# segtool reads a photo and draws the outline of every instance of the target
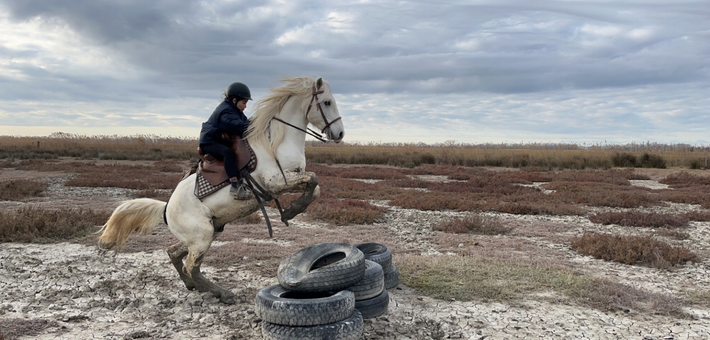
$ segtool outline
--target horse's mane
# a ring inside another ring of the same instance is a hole
[[[257,102],[255,110],[245,136],[251,143],[261,143],[269,152],[274,158],[276,155],[276,149],[282,142],[284,137],[286,125],[280,123],[276,124],[272,124],[272,118],[280,118],[280,113],[288,99],[292,96],[299,96],[311,99],[310,98],[315,80],[311,77],[290,77],[286,76],[279,80],[287,84],[275,88],[271,88],[271,94]],[[322,101],[332,96],[329,86],[326,86],[327,82],[323,81],[323,85],[320,89],[325,91],[319,99]],[[304,99],[303,109],[304,111],[308,101]]]

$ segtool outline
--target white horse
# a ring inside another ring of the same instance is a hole
[[[344,128],[329,84],[320,78],[316,80],[310,77],[283,77],[285,85],[272,89],[270,95],[258,102],[245,138],[251,146],[257,157],[257,166],[251,176],[275,198],[286,192],[303,191],[303,195],[284,211],[283,221],[292,218],[305,209],[310,202],[319,196],[320,190],[314,173],[305,172],[305,139],[309,123],[320,129],[331,141],[340,142],[344,134]],[[255,212],[259,207],[256,200],[235,200],[227,186],[200,201],[194,194],[195,173],[178,184],[168,202],[145,198],[140,198],[122,202],[115,210],[100,232],[99,245],[102,250],[119,250],[134,231],[145,234],[151,232],[163,218],[179,242],[169,247],[167,252],[180,277],[188,289],[211,293],[225,303],[235,304],[234,294],[209,281],[201,273],[200,266],[212,242],[220,233],[225,224]]]

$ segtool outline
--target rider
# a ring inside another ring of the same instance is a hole
[[[251,198],[252,194],[238,170],[234,153],[230,148],[232,141],[222,139],[222,133],[227,133],[231,136],[237,136],[242,137],[249,125],[250,121],[243,112],[247,105],[247,102],[252,99],[249,88],[244,84],[240,82],[233,82],[224,94],[224,101],[218,105],[207,121],[202,124],[199,145],[204,154],[210,154],[216,158],[223,160],[225,169],[232,186],[229,190],[235,198],[242,200]]]

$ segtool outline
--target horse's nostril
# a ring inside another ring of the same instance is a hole
[[[344,132],[342,131],[338,134],[338,138],[339,140],[343,138]]]

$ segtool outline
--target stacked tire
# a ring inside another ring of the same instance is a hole
[[[353,246],[343,243],[320,243],[302,249],[282,261],[277,272],[279,284],[267,287],[258,292],[256,298],[256,313],[262,320],[262,334],[265,339],[283,340],[288,339],[320,339],[349,340],[359,339],[363,332],[363,319],[376,317],[386,312],[389,300],[386,289],[388,272],[392,283],[392,270],[396,270],[391,263],[391,252],[383,245],[368,243]],[[388,266],[389,271],[384,270],[381,262]]]
[[[392,253],[386,246],[378,243],[362,243],[354,245],[363,253],[367,263],[371,263],[371,272],[377,272],[370,275],[379,277],[379,294],[361,295],[356,294],[356,299],[355,308],[362,313],[364,319],[374,318],[386,313],[389,303],[389,295],[387,290],[396,287],[399,282],[399,274],[396,268],[392,263]],[[362,281],[367,282],[367,273]],[[352,286],[349,290],[355,291]]]

